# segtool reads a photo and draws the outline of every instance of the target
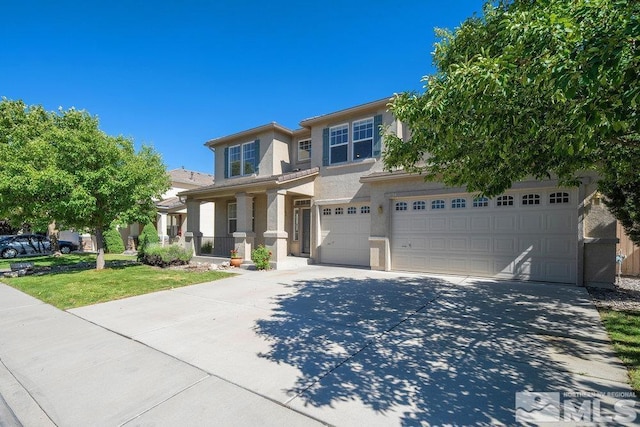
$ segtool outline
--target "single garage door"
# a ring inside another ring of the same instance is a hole
[[[369,265],[369,244],[368,240],[370,232],[370,210],[369,205],[361,204],[345,204],[340,205],[320,207],[321,226],[320,259],[322,263],[367,266]]]
[[[412,271],[472,275],[512,279],[575,283],[576,279],[577,241],[577,195],[575,191],[553,189],[544,191],[538,189],[509,193],[492,199],[476,198],[469,194],[432,196],[426,197],[394,200],[392,206],[391,256],[393,269]]]

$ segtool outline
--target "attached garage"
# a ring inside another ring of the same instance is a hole
[[[390,246],[392,269],[419,272],[456,274],[513,279],[572,283],[576,283],[578,238],[577,221],[577,195],[575,190],[537,189],[511,192],[493,199],[477,198],[470,194],[452,194],[396,199],[392,201]]]
[[[369,265],[369,240],[371,222],[369,205],[363,204],[345,204],[320,207],[319,211],[321,227],[320,246],[320,263],[365,266]]]

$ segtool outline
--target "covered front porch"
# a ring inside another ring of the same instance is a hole
[[[181,197],[186,197],[187,221],[185,236],[185,246],[193,251],[194,255],[202,256],[202,245],[211,245],[211,255],[228,258],[232,249],[247,262],[251,259],[251,251],[262,244],[272,252],[271,261],[272,268],[282,268],[287,262],[288,256],[311,257],[311,200],[314,195],[314,182],[319,168],[305,170],[259,179],[254,177],[240,178],[235,182],[181,193]],[[205,239],[199,227],[199,205],[208,202],[215,202],[215,222],[213,240]]]

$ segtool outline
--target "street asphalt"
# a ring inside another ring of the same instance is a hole
[[[306,266],[297,270],[249,271],[227,279],[63,311],[0,283],[0,426],[210,426],[294,426],[329,425],[352,426],[467,425],[555,425],[595,421],[632,424],[640,422],[640,405],[632,395],[625,368],[616,355],[585,288],[566,285],[501,281],[453,276],[431,276],[326,266]]]

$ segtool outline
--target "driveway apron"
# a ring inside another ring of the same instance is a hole
[[[293,425],[324,423],[335,425],[515,425],[517,392],[630,392],[624,367],[612,352],[610,343],[585,289],[571,286],[484,280],[463,277],[413,275],[324,266],[311,266],[298,270],[247,273],[219,281],[165,291],[61,312],[12,290],[0,290],[21,301],[0,305],[0,358],[49,417],[60,425],[77,425],[75,421],[94,419],[109,425],[173,425],[180,422],[196,425],[265,424],[265,419]],[[71,372],[88,380],[81,388],[69,376]],[[611,408],[615,399],[602,399],[603,408]],[[15,339],[5,342],[4,330],[11,330]],[[90,404],[98,396],[109,405]],[[55,324],[44,325],[49,316],[57,319]],[[50,360],[66,355],[52,367]],[[82,394],[78,403],[68,397]],[[113,383],[112,392],[101,392]],[[21,361],[22,354],[36,354]],[[16,320],[8,311],[20,313]],[[24,345],[18,335],[27,337]]]

